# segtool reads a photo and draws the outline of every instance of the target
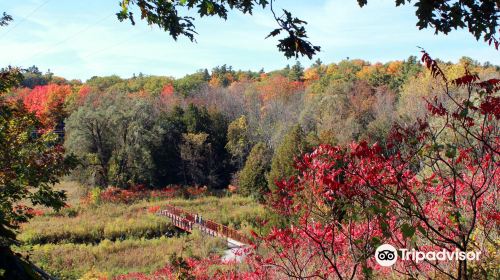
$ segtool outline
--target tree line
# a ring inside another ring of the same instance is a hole
[[[321,144],[347,144],[353,141],[365,140],[372,143],[384,143],[395,120],[410,122],[425,113],[425,108],[414,104],[422,104],[422,97],[429,96],[436,81],[414,56],[405,60],[374,64],[361,60],[344,60],[338,63],[324,64],[319,60],[306,69],[300,63],[270,72],[237,71],[225,64],[211,70],[201,70],[179,79],[139,74],[125,80],[117,76],[93,77],[84,83],[77,81],[68,81],[49,72],[43,74],[34,66],[24,73],[19,87],[10,91],[7,98],[20,101],[39,118],[44,129],[65,129],[64,145],[67,153],[77,155],[81,163],[72,176],[85,184],[105,187],[111,185],[125,188],[138,184],[144,184],[151,187],[164,187],[171,184],[207,186],[211,188],[224,188],[231,184],[239,186],[241,193],[261,199],[273,188],[275,181],[294,175],[294,158]],[[462,76],[464,67],[487,78],[498,74],[499,67],[487,63],[483,65],[468,58],[463,58],[457,63],[443,63],[450,76]]]

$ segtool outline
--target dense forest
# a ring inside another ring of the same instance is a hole
[[[293,159],[319,144],[347,144],[353,141],[384,142],[394,122],[412,123],[425,115],[424,97],[428,97],[439,84],[414,56],[405,60],[374,64],[361,60],[344,60],[338,63],[324,64],[319,60],[306,69],[300,63],[270,72],[261,71],[257,72],[236,70],[226,65],[199,71],[179,79],[166,76],[151,76],[139,74],[127,79],[116,76],[93,77],[83,83],[77,80],[68,81],[49,72],[43,74],[35,65],[25,72],[20,87],[13,90],[8,97],[24,103],[27,109],[38,116],[42,124],[39,130],[54,129],[61,137],[67,152],[78,156],[81,165],[72,175],[85,184],[104,187],[110,185],[127,188],[141,183],[154,189],[174,184],[188,186],[192,185],[225,188],[230,184],[240,186],[242,193],[260,198],[275,181],[293,175]],[[465,56],[457,63],[444,63],[445,71],[453,78],[463,75],[465,70],[476,72],[485,80],[498,75],[499,67],[486,63],[482,65]]]

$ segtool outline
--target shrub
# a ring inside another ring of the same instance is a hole
[[[238,181],[240,189],[239,190],[242,195],[249,196],[253,196],[260,200],[263,198],[264,194],[268,192],[268,187],[267,182],[265,176],[269,169],[269,151],[263,143],[257,143],[252,149],[245,163],[244,167],[240,172],[238,177]]]

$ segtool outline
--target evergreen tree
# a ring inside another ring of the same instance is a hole
[[[291,69],[289,64],[287,64],[285,68],[282,71],[282,75],[286,77],[288,77],[290,74]]]
[[[208,132],[208,128],[210,127],[211,123],[210,117],[206,108],[205,107],[201,108],[201,109],[194,104],[190,103],[186,109],[184,115],[184,122],[186,126],[188,132],[193,133],[204,132]]]
[[[295,158],[306,152],[307,148],[306,136],[300,125],[295,125],[287,134],[279,147],[276,150],[272,159],[271,168],[270,172],[267,177],[269,187],[271,190],[275,188],[275,181],[284,179],[289,177],[295,175],[296,171],[294,167]]]
[[[300,61],[297,60],[296,64],[293,66],[291,68],[288,75],[289,79],[295,81],[301,81],[303,78],[304,72],[304,68],[301,64]]]
[[[269,170],[270,164],[269,151],[263,142],[259,142],[252,148],[243,168],[238,175],[240,191],[243,196],[253,196],[258,200],[262,201],[265,193],[269,191],[265,175]]]
[[[202,133],[183,133],[183,141],[180,147],[183,168],[184,182],[185,185],[206,185],[210,183],[207,179],[207,165],[210,160],[212,152],[212,148],[211,144],[208,140],[209,134],[201,132]]]
[[[314,68],[318,68],[322,66],[323,64],[323,63],[319,57],[313,64],[312,67]]]
[[[203,80],[208,82],[209,81],[211,77],[208,70],[205,68],[203,71]]]
[[[160,132],[159,135],[160,140],[155,146],[152,151],[152,155],[154,166],[154,185],[161,187],[171,184],[177,184],[185,182],[182,176],[183,172],[182,167],[179,163],[181,159],[180,147],[183,139],[182,135],[186,132],[186,126],[183,120],[184,110],[178,106],[173,108],[171,112],[160,115],[157,121],[157,128],[156,130]]]

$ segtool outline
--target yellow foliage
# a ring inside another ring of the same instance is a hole
[[[403,64],[402,61],[394,61],[388,64],[390,65],[387,66],[387,70],[386,70],[388,74],[394,75],[399,72]]]
[[[305,70],[304,75],[304,80],[307,81],[313,81],[318,80],[320,76],[319,77],[318,68],[309,68]]]

